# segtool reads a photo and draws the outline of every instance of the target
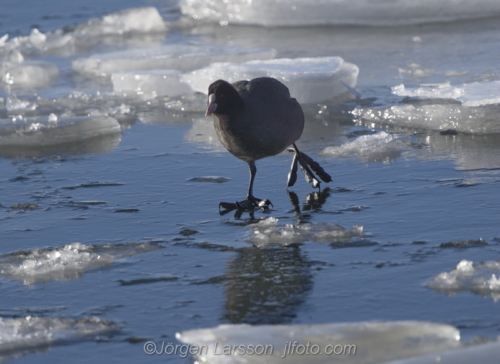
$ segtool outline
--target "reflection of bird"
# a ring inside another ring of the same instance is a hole
[[[313,171],[325,182],[331,182],[331,178],[318,164],[305,154],[299,151],[294,142],[301,136],[304,125],[304,115],[301,107],[295,99],[290,97],[289,89],[279,81],[268,77],[262,77],[247,81],[239,81],[231,84],[223,80],[216,81],[209,86],[208,92],[209,96],[206,116],[215,115],[214,123],[216,131],[221,142],[231,154],[248,163],[250,170],[250,181],[247,197],[244,201],[233,203],[221,203],[219,206],[227,210],[235,209],[244,210],[252,210],[256,207],[267,207],[271,204],[269,200],[262,200],[253,196],[253,185],[256,172],[255,161],[262,158],[277,155],[292,144],[295,154],[288,178],[287,188],[295,183],[298,163],[306,175],[306,180],[316,187],[320,184]]]

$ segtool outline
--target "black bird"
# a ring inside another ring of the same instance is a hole
[[[295,98],[291,98],[288,88],[278,80],[268,77],[262,77],[247,81],[238,81],[232,84],[222,80],[217,80],[209,86],[206,116],[215,114],[214,123],[215,129],[220,140],[227,150],[236,157],[248,163],[250,170],[250,180],[247,197],[244,201],[232,203],[222,202],[218,205],[226,210],[252,210],[257,207],[267,208],[272,202],[254,197],[253,192],[253,185],[256,173],[255,161],[265,157],[277,155],[292,145],[294,154],[291,171],[288,176],[287,187],[293,186],[297,178],[297,166],[300,165],[305,174],[306,178],[315,188],[320,186],[320,182],[313,173],[313,171],[325,182],[332,181],[331,176],[323,170],[320,165],[305,154],[299,151],[294,142],[301,136],[304,126],[304,115],[301,107]]]

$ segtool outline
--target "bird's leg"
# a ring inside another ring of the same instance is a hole
[[[254,161],[248,162],[250,173],[250,178],[248,191],[246,199],[243,201],[232,203],[221,202],[219,205],[219,210],[221,207],[227,211],[237,209],[240,210],[252,210],[259,207],[264,208],[268,208],[272,204],[268,199],[263,200],[253,196],[253,186],[255,177],[257,170]]]
[[[295,153],[294,159],[292,163],[292,168],[289,174],[288,180],[287,187],[293,186],[296,180],[297,164],[298,163],[305,174],[306,181],[312,184],[314,188],[320,187],[320,183],[314,174],[313,171],[325,182],[331,182],[332,180],[331,176],[315,161],[304,153],[300,152],[294,142],[292,145]]]

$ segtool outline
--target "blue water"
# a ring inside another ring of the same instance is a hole
[[[176,119],[162,107],[154,106],[148,124],[137,120],[118,137],[99,140],[98,152],[53,154],[31,158],[0,158],[0,221],[2,225],[0,253],[5,254],[38,248],[55,248],[75,242],[95,246],[151,243],[156,249],[118,259],[109,267],[89,270],[78,278],[26,285],[21,281],[0,275],[0,317],[8,319],[26,315],[77,318],[95,316],[114,322],[120,329],[101,337],[58,345],[6,361],[20,363],[191,362],[178,356],[145,355],[143,347],[145,340],[175,342],[175,332],[227,323],[302,323],[355,322],[369,320],[415,320],[443,322],[460,328],[463,341],[479,336],[494,338],[499,335],[498,304],[491,298],[466,291],[448,296],[425,287],[425,283],[441,272],[452,270],[462,258],[476,262],[499,259],[499,144],[496,136],[443,135],[427,130],[387,129],[408,145],[401,154],[375,161],[322,156],[319,152],[326,146],[338,146],[360,134],[382,131],[383,126],[355,124],[348,116],[307,114],[307,127],[298,147],[315,157],[332,176],[335,182],[323,186],[321,202],[309,203],[313,189],[300,178],[293,190],[300,203],[295,207],[284,187],[292,156],[285,154],[259,161],[255,195],[272,200],[272,211],[237,217],[232,213],[220,216],[217,203],[244,198],[248,177],[247,166],[222,149],[188,139],[195,119],[203,116],[189,113]],[[275,46],[281,56],[338,55],[360,67],[358,90],[365,95],[382,99],[390,87],[403,81],[398,69],[414,62],[435,71],[422,79],[403,79],[408,84],[444,81],[443,71],[453,69],[468,71],[453,81],[458,83],[489,73],[500,74],[495,60],[498,50],[489,48],[498,39],[496,22],[470,22],[402,28],[331,27],[267,30],[261,28],[201,26],[195,31],[178,29],[167,36],[164,42],[189,42],[194,38],[224,44],[229,38],[234,44]],[[0,17],[0,34],[27,35],[34,26],[45,32],[74,25],[109,12],[141,5],[155,5],[168,17],[170,3],[131,1],[42,2],[4,0]],[[363,225],[366,236],[353,246],[309,241],[286,247],[275,245],[260,250],[251,245],[252,225],[267,217],[276,217],[281,224],[328,223],[350,229],[354,225]],[[464,249],[439,247],[444,242],[484,238],[489,245]],[[44,92],[57,94],[76,86],[68,72],[58,84]],[[209,176],[226,177],[225,183],[201,182],[191,179]],[[11,207],[21,203],[37,204],[36,210],[16,210]],[[456,53],[440,52],[438,47],[450,41]],[[277,303],[271,306],[260,296],[261,291]],[[410,40],[416,33],[426,41],[416,44]],[[61,57],[55,60],[68,68],[69,60]],[[478,59],[471,56],[479,48],[482,52]]]

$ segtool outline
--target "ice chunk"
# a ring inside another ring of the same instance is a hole
[[[192,330],[176,334],[177,339],[184,343],[193,345],[200,349],[197,355],[198,361],[206,363],[299,363],[377,363],[431,353],[459,347],[459,331],[454,327],[443,324],[413,321],[334,323],[310,325],[267,325],[227,324],[212,328]]]
[[[101,54],[96,54],[86,58],[75,59],[72,64],[73,70],[88,76],[108,76],[113,72],[135,70],[168,69],[183,71],[190,71],[204,66],[212,62],[228,61],[231,62],[242,62],[254,59],[269,59],[274,57],[276,53],[275,49],[265,48],[254,48],[232,47],[213,46],[205,45],[201,46],[182,44],[171,44],[143,49],[131,49]]]
[[[239,64],[229,63],[214,63],[207,67],[182,76],[181,80],[187,83],[196,91],[207,93],[208,87],[214,80],[221,78],[231,82],[265,76],[276,78],[284,83],[289,89],[292,96],[302,103],[323,102],[350,91],[341,82],[351,87],[355,87],[359,70],[357,66],[346,62],[340,57],[318,57],[314,58],[276,59],[261,61],[251,61]]]
[[[495,363],[500,356],[500,342],[495,342],[479,345],[468,346],[466,347],[447,351],[443,353],[435,354],[428,354],[423,356],[395,361],[385,364],[427,364],[431,363],[448,364],[459,364],[482,363]]]
[[[449,294],[454,294],[459,291],[467,290],[480,295],[492,297],[496,302],[500,297],[500,261],[491,261],[479,263],[474,263],[468,260],[461,260],[451,272],[442,272],[432,279],[426,284],[429,288]]]
[[[29,285],[39,282],[48,282],[52,280],[68,280],[75,279],[82,276],[86,271],[112,265],[117,259],[160,248],[160,245],[149,243],[131,243],[123,245],[106,245],[99,247],[77,243],[72,243],[59,248],[49,249],[35,249],[28,251],[22,251],[9,254],[0,257],[0,274],[16,280],[21,280],[25,285]]]
[[[442,131],[453,131],[471,134],[496,134],[500,133],[500,124],[498,121],[498,115],[500,111],[500,104],[480,107],[464,107],[456,102],[446,102],[448,101],[439,102],[431,101],[426,103],[402,103],[386,107],[368,108],[359,107],[354,109],[352,113],[357,121],[363,124],[370,124],[374,123],[384,125],[394,125],[400,127],[406,127],[420,129],[426,129]]]
[[[101,335],[110,334],[118,330],[118,326],[111,322],[97,317],[90,317],[77,319],[67,318],[50,318],[30,316],[11,319],[0,319],[0,360],[19,356],[25,354],[44,350],[48,347],[55,344],[66,344],[69,342],[89,339]]]
[[[392,88],[393,93],[399,96],[417,97],[424,99],[453,99],[459,101],[464,106],[470,107],[495,104],[500,104],[500,79],[494,81],[469,83],[458,86],[453,86],[449,83],[431,84],[424,84],[417,88],[406,88],[402,84]]]
[[[125,96],[136,95],[146,98],[153,98],[157,96],[177,96],[187,94],[192,92],[190,87],[179,80],[182,72],[174,70],[164,69],[162,70],[134,71],[122,72],[116,72],[112,73],[111,78],[114,92]]]
[[[328,223],[285,224],[280,224],[278,218],[270,217],[260,221],[256,224],[249,226],[251,232],[249,241],[256,246],[264,246],[272,244],[287,245],[301,243],[310,240],[317,242],[339,242],[348,241],[353,238],[363,236],[363,227],[359,225],[354,225],[352,229],[348,230],[338,225],[332,225]]]
[[[23,89],[39,89],[47,87],[56,82],[59,77],[59,71],[56,65],[52,63],[43,61],[24,61],[20,62],[5,62],[0,65],[0,78],[4,88]]]
[[[130,33],[141,33],[164,32],[167,30],[166,25],[158,11],[155,7],[143,7],[127,9],[109,14],[100,19],[95,18],[91,19],[86,23],[78,26],[75,30],[75,33],[80,34],[94,36],[119,35]]]
[[[353,141],[348,142],[341,146],[335,147],[327,147],[321,153],[326,156],[349,158],[352,157],[356,157],[363,162],[372,162],[376,161],[387,162],[399,156],[403,151],[407,149],[406,145],[400,140],[396,139],[393,135],[383,131],[370,135],[364,135],[359,137]]]
[[[81,141],[101,136],[104,136],[121,132],[121,128],[116,119],[106,116],[84,117],[62,117],[54,119],[53,115],[48,117],[41,117],[29,118],[18,120],[14,118],[11,120],[0,120],[0,147],[18,146],[31,147],[40,147]]]
[[[454,0],[442,0],[438,2],[431,0],[424,0],[417,2],[411,0],[389,1],[358,0],[352,1],[324,0],[290,0],[286,1],[268,0],[240,0],[224,1],[202,0],[181,0],[180,4],[182,13],[198,20],[205,20],[218,22],[223,25],[228,24],[255,24],[267,26],[288,26],[336,24],[379,25],[390,25],[415,24],[428,22],[449,21],[470,18],[478,18],[495,16],[500,14],[500,4],[494,0],[479,0],[473,3],[469,2],[462,2],[458,3]]]

